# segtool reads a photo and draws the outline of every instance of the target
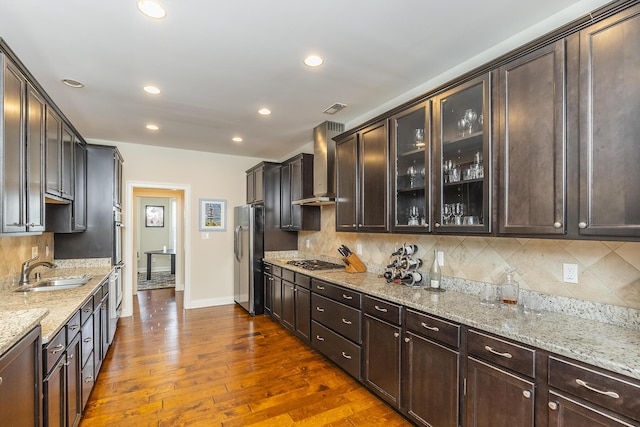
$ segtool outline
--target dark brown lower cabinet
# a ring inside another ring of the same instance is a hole
[[[268,274],[264,274],[264,293],[265,291],[264,300],[264,314],[271,316],[272,314],[273,299],[273,295],[274,279],[272,275]],[[266,263],[265,265],[265,272],[266,270]]]
[[[67,388],[67,397],[68,426],[73,427],[79,424],[82,412],[82,388],[81,384],[82,364],[80,334],[77,334],[67,348],[66,376]]]
[[[500,368],[483,362],[473,357],[467,357],[466,395],[465,399],[466,419],[465,427],[510,427],[517,426],[521,427],[534,426],[534,393],[535,389],[533,381],[518,376]]]
[[[636,426],[639,425],[624,420],[617,415],[598,409],[592,405],[572,399],[551,391],[549,393],[548,404],[549,408],[548,417],[548,427],[566,427],[575,426],[606,427]]]
[[[274,277],[273,285],[272,306],[272,315],[276,320],[280,321],[282,314],[282,281],[279,277]]]
[[[397,408],[400,403],[400,380],[401,370],[400,365],[401,359],[400,355],[401,349],[401,328],[365,314],[363,325],[363,381],[376,394]]]
[[[296,284],[294,290],[294,307],[295,305],[294,318],[295,332],[302,340],[308,344],[310,341],[310,330],[311,326],[310,305],[311,301],[310,291]]]
[[[282,280],[281,290],[282,294],[282,302],[281,323],[290,330],[294,330],[295,314],[294,291],[294,284],[287,281],[286,280]]]
[[[41,413],[41,350],[41,330],[38,325],[7,352],[0,357],[0,400],[3,408],[0,408],[0,426],[28,427],[40,427]],[[12,410],[4,410],[5,406]]]
[[[402,375],[403,381],[403,389],[402,408],[404,413],[419,425],[445,427],[449,426],[454,427],[459,426],[459,376],[460,356],[459,352],[410,332],[406,332],[403,340],[405,344],[404,350]],[[494,426],[489,424],[476,424],[480,426]]]
[[[63,356],[45,378],[43,382],[44,412],[45,427],[66,427],[65,379],[65,368],[66,358]]]

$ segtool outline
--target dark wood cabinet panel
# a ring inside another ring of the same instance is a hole
[[[343,140],[338,141],[336,145],[336,155],[335,155],[336,167],[336,231],[353,231],[357,230],[357,213],[359,208],[358,195],[358,177],[357,168],[358,154],[357,135],[353,134]]]
[[[400,404],[401,344],[401,328],[365,314],[363,322],[363,364],[362,375],[365,385],[382,398],[397,408]]]
[[[430,426],[457,427],[459,423],[460,403],[459,381],[460,353],[457,351],[410,332],[406,332],[403,339],[404,343],[404,353],[402,363],[402,376],[403,386],[402,411],[419,425]],[[477,424],[484,427],[493,424]]]
[[[640,192],[637,187],[640,180],[640,151],[637,146],[640,133],[640,105],[638,101],[640,82],[640,7],[636,6],[580,31],[580,50],[579,117],[580,121],[579,138],[580,161],[579,170],[579,234],[587,236],[640,236]]]
[[[360,379],[361,357],[361,347],[321,324],[312,320],[312,346],[322,353],[348,373],[357,379]]]
[[[615,414],[605,411],[555,392],[549,392],[548,399],[548,405],[549,409],[548,416],[548,427],[570,427],[574,426],[603,427],[631,427],[635,425],[632,421],[622,418]]]
[[[45,103],[41,96],[31,85],[27,85],[27,126],[26,141],[27,147],[25,160],[27,179],[26,186],[27,190],[26,203],[26,224],[28,232],[33,232],[44,231],[45,227],[44,182],[44,155],[45,133],[45,112],[46,108]]]
[[[272,315],[273,298],[274,286],[274,279],[272,275],[265,273],[263,277],[264,283],[264,293],[265,291],[264,300],[264,313],[267,315]],[[265,265],[265,269],[268,267]]]
[[[246,203],[249,204],[264,202],[265,192],[264,183],[265,165],[261,164],[251,169],[246,172]]]
[[[294,292],[294,284],[284,280],[282,280],[281,290],[282,294],[282,300],[281,323],[290,330],[294,330],[295,315]]]
[[[316,294],[314,293],[311,298],[312,319],[316,320],[341,335],[358,344],[362,343],[361,330],[361,311]]]
[[[74,200],[74,173],[75,169],[74,164],[74,143],[75,139],[73,133],[65,123],[63,123],[62,128],[61,154],[60,165],[61,176],[60,177],[60,187],[61,197],[68,200]]]
[[[65,368],[66,358],[62,358],[54,367],[45,378],[43,382],[43,411],[46,427],[66,427],[66,406],[65,393],[66,389],[65,378]]]
[[[38,325],[0,358],[0,398],[3,408],[0,412],[0,425],[4,426],[27,427],[41,427],[41,384],[42,380],[41,371],[41,330]]]
[[[274,318],[280,321],[282,314],[283,306],[282,299],[282,281],[280,278],[274,277],[273,286],[272,309],[272,314]]]
[[[534,426],[534,397],[535,389],[533,381],[519,377],[497,367],[485,363],[473,357],[467,357],[466,394],[465,398],[466,420],[465,425],[469,427],[479,427],[490,426],[494,427],[529,426]]]
[[[293,201],[313,197],[313,154],[302,153],[284,162],[281,168],[281,218],[280,225],[283,230],[297,231],[304,230],[315,231],[320,230],[320,224],[321,214],[319,206],[312,206],[296,204],[292,204]]]
[[[70,341],[70,343],[67,348],[66,357],[66,382],[67,390],[66,394],[67,400],[67,405],[68,427],[78,426],[82,412],[82,381],[81,377],[82,373],[82,366],[80,334],[76,334],[74,339]]]
[[[565,187],[566,150],[565,135],[565,40],[560,40],[555,43],[538,50],[501,67],[497,72],[499,106],[494,118],[498,127],[498,142],[499,204],[498,231],[502,234],[564,234],[566,222],[565,209],[566,204]]]
[[[301,286],[296,283],[294,290],[295,308],[295,332],[304,342],[309,343],[310,341],[311,314],[310,310],[311,302],[311,296],[310,291]]]

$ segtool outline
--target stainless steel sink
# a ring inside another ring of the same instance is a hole
[[[21,286],[14,291],[16,292],[26,292],[49,291],[62,290],[76,288],[84,285],[90,281],[91,276],[71,276],[69,277],[55,277],[42,280],[31,285],[27,285]]]

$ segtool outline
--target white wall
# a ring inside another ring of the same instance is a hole
[[[184,203],[189,203],[190,217],[190,227],[185,238],[185,251],[189,265],[185,265],[185,270],[190,269],[190,274],[184,274],[191,279],[185,286],[185,296],[189,298],[184,307],[192,308],[229,303],[233,303],[233,207],[245,203],[245,171],[264,159],[216,154],[127,143],[98,140],[87,140],[91,143],[117,146],[124,158],[123,171],[123,188],[127,188],[127,182],[140,182],[171,185],[176,184],[190,187],[190,200]],[[226,199],[227,227],[225,232],[209,232],[209,240],[202,239],[203,234],[198,229],[199,198]],[[125,292],[131,289],[132,269],[125,271]],[[135,254],[131,253],[132,248],[125,245],[124,252],[125,259],[135,261]],[[123,212],[126,216],[130,201],[125,198]]]

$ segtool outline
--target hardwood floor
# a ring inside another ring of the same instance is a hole
[[[272,426],[400,426],[411,425],[392,409],[369,392],[352,378],[265,316],[252,317],[235,305],[199,309],[183,310],[181,302],[182,294],[171,288],[138,292],[133,316],[119,321],[116,337],[104,362],[81,422],[81,427],[102,426]]]

